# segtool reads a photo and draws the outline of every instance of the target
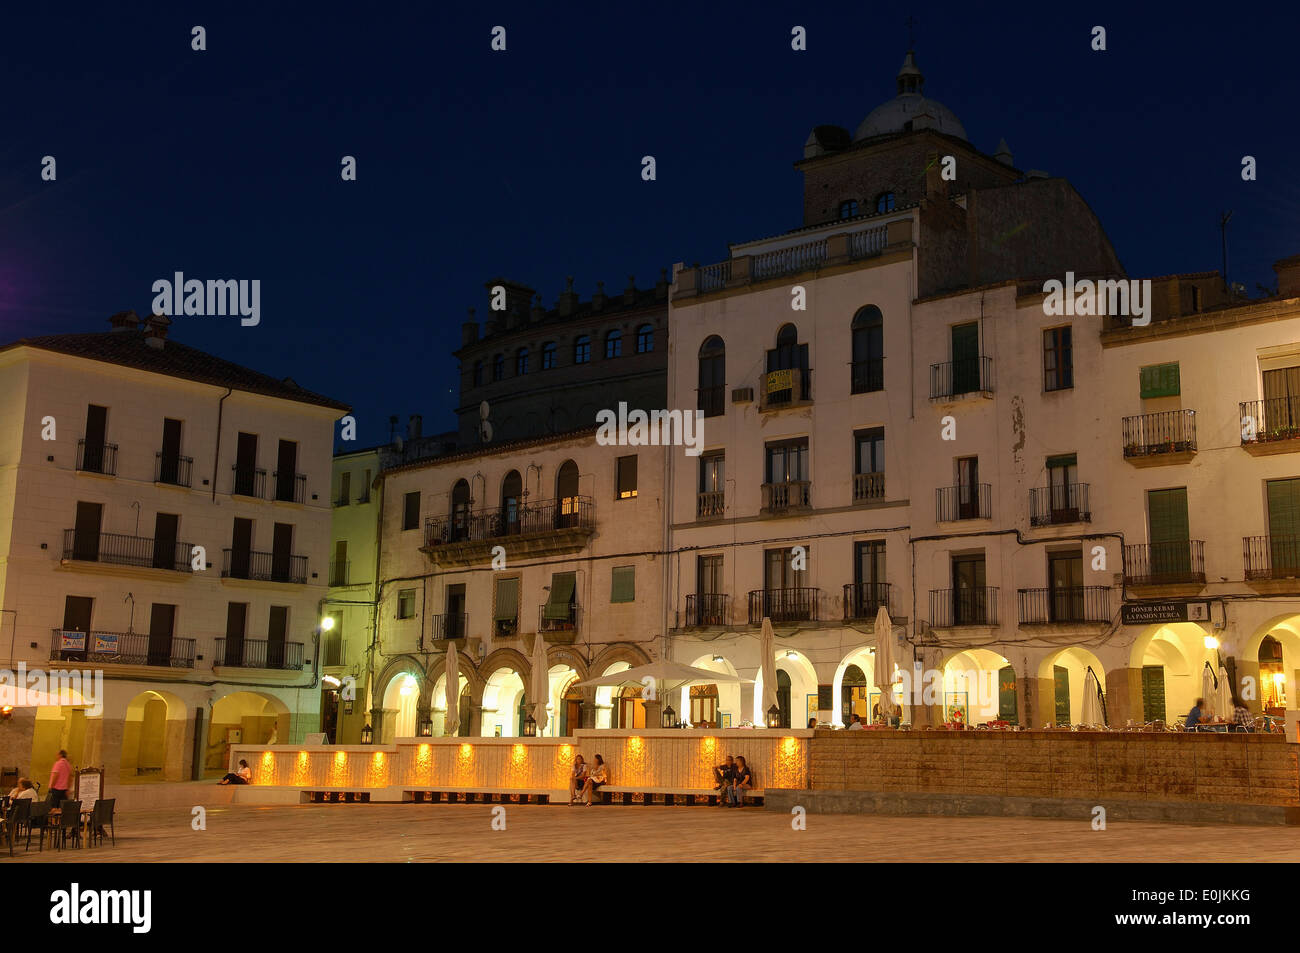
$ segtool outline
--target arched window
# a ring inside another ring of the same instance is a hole
[[[636,353],[651,353],[654,349],[654,330],[652,325],[648,324],[644,324],[638,328],[636,339]]]
[[[484,383],[484,362],[480,359],[474,362],[473,369],[473,386],[478,387]]]
[[[504,377],[505,358],[503,354],[498,353],[493,357],[492,374],[493,381],[501,381]]]
[[[880,309],[872,304],[859,309],[851,323],[852,345],[851,378],[851,393],[855,394],[883,390],[883,317]]]
[[[792,688],[790,676],[784,669],[777,669],[777,702],[779,713],[779,727],[789,729],[792,723],[792,700],[791,696]]]
[[[852,218],[858,214],[858,204],[856,200],[845,200],[840,203],[839,210],[839,219],[845,219]]]
[[[886,191],[877,196],[876,201],[876,212],[880,213],[893,211],[895,208],[895,194],[891,191]]]
[[[793,388],[785,391],[769,391],[766,396],[768,405],[791,402],[797,393],[800,400],[810,400],[811,387],[810,374],[808,366],[808,345],[799,343],[797,327],[789,322],[779,329],[776,340],[776,347],[767,352],[767,370],[769,374],[775,371],[797,369],[801,372],[798,376],[799,382],[797,389]]]
[[[864,672],[857,664],[850,664],[844,672],[841,685],[841,720],[846,727],[851,723],[853,714],[858,714],[863,723],[871,723],[871,717],[868,709],[869,697],[869,689]]]
[[[692,685],[689,690],[690,710],[689,720],[691,724],[700,727],[718,727],[719,723],[718,711],[719,703],[719,694],[717,685],[712,683],[704,685]]]
[[[470,515],[470,488],[467,480],[461,479],[454,484],[451,495],[451,539],[454,541],[467,539],[469,535]]]
[[[591,352],[591,338],[587,335],[580,335],[575,339],[574,346],[574,364],[584,364],[590,362]]]
[[[506,534],[516,534],[520,532],[522,513],[521,509],[522,497],[522,481],[518,470],[511,470],[503,480],[501,494],[501,518],[502,532]]]
[[[576,464],[571,460],[567,460],[558,469],[556,481],[556,525],[561,528],[578,526],[579,513],[579,472]]]
[[[527,347],[517,349],[515,361],[516,367],[515,373],[517,376],[527,374],[529,369],[529,351]]]
[[[699,352],[699,372],[698,407],[706,417],[723,415],[725,411],[725,348],[723,340],[718,336],[714,335],[707,338],[702,345]]]
[[[544,343],[542,347],[542,362],[541,366],[543,370],[555,369],[557,356],[557,347],[554,341]]]
[[[615,358],[621,356],[621,331],[616,329],[608,332],[605,338],[605,358]]]

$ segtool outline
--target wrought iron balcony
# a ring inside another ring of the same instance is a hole
[[[216,650],[214,665],[220,666],[276,670],[302,670],[304,663],[304,643],[273,640],[232,640],[222,637],[216,639]]]
[[[858,503],[872,502],[882,500],[885,496],[885,474],[881,472],[855,473],[853,484],[853,502]]]
[[[78,440],[77,447],[76,469],[79,471],[107,475],[116,475],[118,445],[108,443],[88,443],[84,438]]]
[[[930,399],[935,400],[945,400],[971,393],[991,393],[993,390],[991,357],[982,356],[974,358],[966,358],[948,362],[932,364],[930,368]]]
[[[686,627],[719,626],[729,625],[731,617],[731,598],[729,594],[721,593],[697,593],[686,595]]]
[[[776,410],[811,402],[811,368],[790,368],[770,371],[762,375],[759,382],[759,411]]]
[[[1075,587],[1018,589],[1019,620],[1021,624],[1085,623],[1104,623],[1110,621],[1110,587],[1098,586],[1079,586]]]
[[[432,616],[431,636],[434,640],[461,639],[466,637],[468,632],[468,613],[451,613]]]
[[[720,490],[716,491],[705,491],[697,493],[697,518],[701,520],[724,518],[725,512],[725,491]]]
[[[991,518],[991,484],[968,485],[964,484],[956,486],[936,488],[936,520],[940,522]]]
[[[869,620],[875,618],[880,608],[891,609],[891,584],[874,582],[844,584],[843,590],[844,620]]]
[[[184,487],[192,487],[192,471],[193,461],[192,457],[170,454],[160,451],[156,453],[155,482],[163,484]]]
[[[719,416],[725,414],[725,385],[718,385],[714,386],[698,388],[698,409],[702,411],[705,417]]]
[[[883,390],[883,358],[876,358],[863,361],[851,362],[851,394],[857,394]]]
[[[1143,586],[1205,584],[1204,542],[1199,540],[1182,540],[1178,541],[1149,544],[1133,544],[1125,547],[1125,576],[1128,585]]]
[[[594,530],[594,500],[588,496],[576,496],[562,499],[522,503],[511,509],[494,507],[462,512],[447,516],[428,517],[425,523],[425,546],[434,547],[448,544],[537,535],[567,530]]]
[[[261,499],[265,498],[266,469],[245,467],[235,464],[232,468],[232,484],[231,495],[250,497]]]
[[[337,587],[349,585],[350,566],[350,561],[344,560],[342,561],[336,560],[329,563],[329,585]]]
[[[1300,397],[1289,396],[1241,402],[1239,406],[1241,425],[1241,444],[1245,446],[1275,443],[1300,439]]]
[[[761,512],[770,515],[782,514],[791,511],[811,508],[811,481],[787,481],[775,483],[765,483],[761,485]]]
[[[1250,580],[1291,580],[1300,579],[1300,536],[1285,534],[1277,535],[1243,537],[1245,579]]]
[[[811,587],[765,589],[753,590],[748,593],[748,620],[750,625],[759,625],[766,616],[774,623],[813,622],[818,620],[820,589]]]
[[[1123,417],[1122,428],[1124,449],[1123,454],[1126,459],[1151,457],[1169,454],[1194,453],[1197,449],[1195,410],[1177,410]]]
[[[566,606],[550,607],[548,613],[548,604],[539,605],[539,613],[538,632],[576,632],[579,627],[579,623],[581,611],[577,604],[570,604]]]
[[[223,552],[222,578],[297,584],[304,584],[307,580],[307,556],[282,553],[233,550],[227,547]]]
[[[75,529],[66,529],[64,533],[63,560],[87,561],[142,568],[162,569],[181,572],[191,572],[191,543],[177,542],[169,546],[158,546],[154,538],[105,533],[77,533]]]
[[[146,633],[92,631],[86,632],[70,631],[54,628],[49,660],[129,664],[190,669],[194,665],[196,639],[174,637],[155,638]]]
[[[1070,484],[1060,484],[1030,489],[1031,526],[1055,525],[1091,521],[1088,491],[1089,484],[1074,483]]]
[[[998,625],[998,587],[980,587],[952,589],[930,590],[929,598],[930,624],[935,627],[947,627],[969,625]]]
[[[282,502],[303,503],[305,498],[306,475],[287,471],[275,471],[273,475],[274,483],[274,500]]]

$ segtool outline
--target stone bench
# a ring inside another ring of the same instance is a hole
[[[598,793],[603,804],[644,805],[656,804],[675,805],[718,805],[721,794],[715,789],[681,788],[611,785],[600,786]],[[763,803],[764,795],[763,788],[744,791],[742,802]]]

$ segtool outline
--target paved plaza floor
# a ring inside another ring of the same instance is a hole
[[[892,844],[887,860],[932,861],[1300,862],[1300,838],[1294,828],[1213,826],[1118,822],[1094,832],[1088,820],[957,817],[895,817],[848,815],[807,815],[805,831],[792,830],[791,817],[757,808],[730,810],[701,807],[582,807],[523,805],[505,807],[505,830],[492,830],[492,805],[332,804],[283,806],[238,805],[207,808],[206,830],[192,831],[190,809],[178,808],[118,815],[117,847],[37,852],[35,842],[27,853],[19,842],[14,857],[0,863],[83,863],[172,861],[255,862],[612,861],[863,861],[881,857],[881,844]]]

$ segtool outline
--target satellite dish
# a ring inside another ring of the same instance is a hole
[[[488,401],[484,400],[479,404],[479,412],[481,420],[487,420],[490,412],[490,407]]]

